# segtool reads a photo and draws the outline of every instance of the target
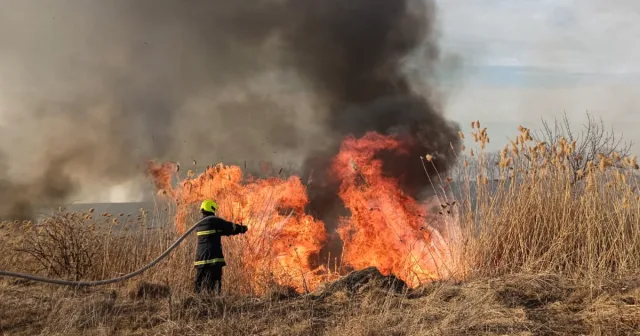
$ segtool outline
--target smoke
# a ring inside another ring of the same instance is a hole
[[[433,2],[414,1],[366,0],[345,1],[330,0],[326,1],[296,1],[298,22],[290,38],[296,66],[312,81],[315,91],[321,93],[327,107],[326,125],[333,141],[328,148],[311,156],[307,168],[317,170],[322,174],[337,150],[340,142],[345,136],[352,135],[359,137],[370,131],[400,136],[418,141],[412,145],[408,154],[400,156],[390,153],[382,153],[387,174],[399,178],[404,190],[416,196],[428,182],[424,169],[419,163],[419,157],[428,154],[436,155],[435,168],[441,173],[445,173],[455,159],[455,149],[459,147],[458,128],[443,118],[436,91],[427,87],[427,92],[417,92],[412,86],[408,76],[403,70],[408,57],[419,51],[423,51],[421,62],[424,77],[432,75],[439,59],[439,52],[435,30],[435,8]],[[323,176],[319,174],[320,186],[319,191],[334,199],[336,193],[324,183]],[[434,167],[429,166],[430,173],[434,173]]]
[[[327,231],[333,235],[321,253],[321,260],[328,254],[341,255],[342,242],[335,232],[339,216],[348,214],[338,195],[339,181],[332,180],[329,168],[342,140],[349,135],[359,137],[370,131],[405,138],[410,145],[408,153],[382,152],[377,156],[384,162],[383,169],[386,175],[396,177],[404,191],[415,197],[420,196],[436,173],[445,174],[454,162],[459,147],[458,126],[445,120],[442,114],[437,88],[428,85],[418,92],[404,69],[409,57],[416,54],[422,56],[419,65],[425,77],[433,76],[439,61],[439,51],[435,29],[436,17],[435,5],[432,1],[392,0],[328,0],[324,1],[297,1],[293,3],[297,20],[287,39],[292,47],[291,53],[295,66],[309,79],[315,91],[322,97],[327,114],[323,118],[331,143],[307,156],[303,172],[311,177],[309,210],[325,223]],[[426,173],[418,158],[428,154],[435,156],[434,165],[427,165]]]
[[[433,2],[413,0],[269,0],[180,2],[171,0],[109,1],[68,0],[44,3],[34,0],[0,2],[0,115],[2,119],[0,169],[0,218],[31,218],[41,205],[65,203],[80,194],[104,192],[104,188],[142,177],[147,159],[237,163],[245,161],[295,161],[318,182],[312,186],[328,191],[323,175],[343,136],[375,131],[418,139],[408,156],[384,158],[387,172],[400,177],[404,188],[413,193],[426,177],[418,161],[418,155],[441,154],[435,161],[443,173],[453,160],[450,142],[457,146],[456,127],[442,118],[437,93],[432,87],[415,91],[402,67],[411,53],[419,53],[422,72],[428,77],[437,63],[439,54],[434,31],[435,13]],[[315,212],[321,212],[322,202],[314,201]]]

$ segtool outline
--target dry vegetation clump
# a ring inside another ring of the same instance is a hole
[[[640,266],[640,199],[636,172],[638,165],[635,157],[625,156],[616,151],[600,146],[600,139],[591,134],[584,140],[559,137],[555,144],[534,140],[528,128],[519,127],[520,134],[505,147],[494,161],[488,161],[480,150],[475,153],[480,169],[466,175],[466,187],[473,183],[475,187],[475,197],[469,192],[462,192],[466,197],[462,210],[468,238],[464,256],[472,276],[489,276],[521,272],[536,273],[554,273],[594,281],[636,273]],[[473,137],[482,149],[489,140],[486,128],[480,128],[479,122],[475,122]],[[609,155],[591,151],[606,150]],[[593,142],[588,146],[583,145],[581,141]],[[582,162],[588,156],[594,160]],[[492,170],[494,178],[489,180]]]
[[[57,212],[37,224],[26,222],[9,225],[3,229],[4,238],[3,245],[11,257],[0,259],[0,267],[4,269],[72,280],[97,280],[115,277],[139,269],[163,252],[177,237],[174,230],[168,226],[154,227],[144,211],[136,218],[122,222],[110,214],[102,214],[94,216],[93,210],[83,213]],[[164,267],[153,268],[145,273],[145,278],[149,281],[175,285],[184,284],[188,278],[191,264],[183,266],[181,271],[177,271],[187,260],[191,261],[195,241],[191,240],[185,243],[164,261]]]
[[[458,172],[446,181],[457,181],[454,199],[443,201],[441,217],[459,218],[462,239],[456,241],[456,277],[411,288],[392,275],[382,275],[374,268],[354,271],[305,295],[271,283],[257,296],[247,284],[256,274],[240,258],[244,240],[231,238],[224,252],[231,266],[224,269],[224,297],[192,296],[194,236],[190,237],[169,257],[134,281],[100,288],[79,289],[55,287],[11,279],[0,279],[0,334],[15,335],[49,334],[80,335],[157,335],[190,334],[247,335],[631,335],[640,332],[640,204],[636,158],[628,155],[628,149],[591,122],[579,138],[567,128],[547,128],[541,137],[520,126],[518,136],[496,155],[484,151],[489,140],[487,129],[473,121],[474,148],[465,148]],[[146,212],[122,222],[124,217],[90,212],[77,214],[58,212],[40,225],[4,221],[0,228],[0,269],[32,273],[60,278],[91,280],[110,278],[138,269],[159,255],[178,237],[170,225],[156,225],[160,217],[154,219]],[[434,157],[425,157],[427,165]]]

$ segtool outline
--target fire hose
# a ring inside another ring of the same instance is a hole
[[[193,232],[196,228],[205,218],[203,218],[196,223],[189,229],[158,257],[150,263],[135,271],[116,278],[94,281],[71,281],[67,280],[53,279],[26,274],[0,270],[0,276],[4,276],[13,277],[40,282],[66,286],[75,286],[82,287],[106,285],[123,281],[134,277],[142,273],[155,265],[170,254],[187,236]]]

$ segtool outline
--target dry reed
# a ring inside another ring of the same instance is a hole
[[[376,335],[541,334],[629,334],[640,330],[640,283],[636,280],[640,269],[640,212],[636,159],[615,151],[590,156],[594,159],[583,163],[582,149],[594,148],[560,137],[553,144],[535,140],[529,129],[520,126],[518,135],[497,155],[484,152],[489,140],[488,131],[476,120],[464,157],[460,157],[460,174],[452,179],[457,182],[455,200],[441,199],[444,211],[436,216],[457,216],[462,235],[456,237],[451,247],[458,252],[455,266],[451,265],[464,280],[425,284],[408,292],[394,293],[382,288],[352,294],[338,291],[319,299],[265,296],[255,299],[246,298],[254,291],[247,284],[256,274],[239,258],[246,243],[240,237],[227,240],[225,252],[231,266],[226,269],[224,281],[225,299],[193,298],[190,294],[193,271],[194,236],[190,238],[166,260],[130,284],[83,292],[39,286],[29,288],[20,282],[0,282],[2,296],[0,332],[62,334],[208,334]],[[80,214],[58,213],[44,222],[45,228],[27,223],[3,222],[0,231],[0,268],[68,278],[101,279],[132,271],[147,263],[169,246],[177,236],[171,225],[150,225],[173,216],[143,213],[122,223],[123,217],[89,212]],[[143,299],[153,288],[149,283],[162,285],[170,291],[159,290],[156,298]],[[438,190],[453,180],[444,177],[432,186]],[[262,293],[282,290],[269,283]],[[130,292],[130,299],[119,298],[121,291]],[[424,164],[433,164],[428,152]]]

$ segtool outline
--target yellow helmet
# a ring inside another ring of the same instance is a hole
[[[218,205],[215,201],[208,199],[209,200],[205,200],[201,203],[200,210],[203,211],[214,213],[218,210]]]

